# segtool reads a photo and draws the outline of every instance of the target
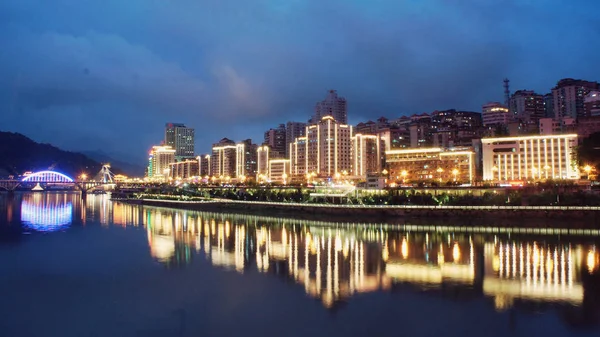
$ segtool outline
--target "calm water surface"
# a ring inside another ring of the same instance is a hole
[[[106,196],[91,196],[83,203],[78,194],[59,193],[5,195],[0,193],[0,336],[311,336],[600,336],[600,237],[523,236],[506,234],[474,234],[444,231],[428,232],[408,232],[358,226],[344,227],[302,220],[206,213],[137,206],[110,202]]]

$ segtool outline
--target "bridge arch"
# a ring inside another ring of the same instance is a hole
[[[52,171],[39,171],[27,176],[22,179],[23,182],[46,182],[67,183],[74,182],[74,180],[68,176],[64,174],[58,172]]]

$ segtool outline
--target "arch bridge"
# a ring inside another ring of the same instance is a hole
[[[85,193],[97,187],[102,186],[114,185],[112,178],[108,180],[104,179],[97,181],[76,180],[66,175],[59,172],[48,170],[41,171],[28,175],[20,180],[10,179],[12,180],[0,180],[0,189],[4,189],[8,191],[14,191],[20,187],[31,189],[39,184],[42,189],[44,185],[46,187],[53,186],[73,186],[83,193]]]

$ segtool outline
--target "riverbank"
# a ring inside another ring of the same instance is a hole
[[[320,219],[324,217],[341,221],[386,222],[404,219],[426,218],[447,219],[461,219],[466,223],[487,221],[500,222],[504,221],[519,222],[526,222],[536,227],[569,228],[600,228],[600,207],[592,206],[429,206],[407,205],[363,205],[292,203],[230,200],[224,199],[209,199],[202,201],[147,199],[112,199],[118,201],[135,204],[212,212],[228,212],[258,215],[268,214],[272,216],[290,217],[306,219]]]

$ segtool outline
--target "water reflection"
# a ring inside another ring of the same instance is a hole
[[[240,273],[259,272],[290,280],[310,297],[317,299],[327,308],[333,308],[360,293],[379,291],[399,291],[408,289],[458,297],[484,297],[499,311],[520,307],[547,305],[581,309],[586,320],[596,322],[600,316],[600,281],[598,239],[593,237],[580,238],[552,236],[531,237],[506,234],[477,234],[450,232],[409,232],[362,225],[323,227],[323,223],[300,220],[282,220],[257,216],[245,216],[143,207],[111,202],[104,196],[89,196],[86,204],[65,197],[28,195],[21,200],[21,219],[25,225],[37,224],[38,228],[60,228],[71,223],[71,218],[79,218],[82,224],[93,221],[109,226],[146,228],[149,256],[170,268],[194,268],[192,259],[205,259],[215,266]]]
[[[69,226],[72,222],[73,210],[73,205],[68,194],[38,193],[23,195],[21,202],[21,221],[25,227],[36,231],[47,232],[55,231],[63,229]],[[8,220],[12,221],[12,210],[8,213]]]
[[[514,238],[478,235],[437,233],[407,233],[362,227],[349,229],[294,225],[281,222],[268,222],[252,216],[238,216],[149,208],[143,208],[140,225],[146,226],[151,256],[169,266],[181,266],[190,263],[195,252],[209,260],[213,265],[243,273],[250,269],[290,279],[303,288],[309,296],[320,299],[325,307],[331,308],[358,293],[385,290],[406,286],[426,290],[462,289],[488,296],[499,311],[513,306],[516,300],[540,303],[559,303],[581,306],[586,297],[582,280],[584,275],[598,275],[599,254],[594,243],[572,243],[530,241],[526,238]],[[136,213],[130,209],[126,214]]]

